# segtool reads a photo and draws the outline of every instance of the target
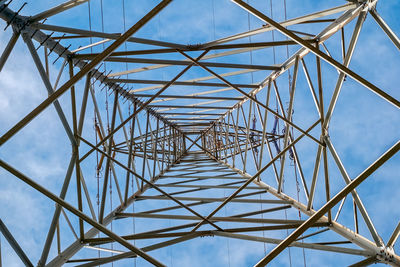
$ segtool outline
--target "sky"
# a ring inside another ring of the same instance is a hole
[[[331,139],[351,178],[355,177],[373,162],[398,140],[400,117],[398,110],[350,78],[346,78],[329,129]],[[262,26],[262,22],[228,0],[187,1],[176,0],[133,36],[183,44],[196,44],[203,43]],[[53,192],[59,194],[71,154],[69,141],[53,107],[49,107],[0,149],[0,158],[18,169]],[[45,197],[0,168],[0,216],[35,265],[38,261],[55,205]],[[0,75],[0,134],[5,132],[48,96],[24,42],[20,39]],[[169,266],[252,266],[265,254],[263,243],[252,242],[216,237],[204,237],[149,253]],[[398,67],[400,62],[399,52],[369,14],[362,29],[358,43],[349,67],[395,98],[400,100],[400,93],[397,89],[400,80]],[[400,219],[399,200],[399,171],[400,155],[397,154],[363,183],[357,190],[381,237],[386,243]],[[45,23],[102,31],[100,0],[91,0],[91,27],[89,24],[87,3],[50,19]],[[295,97],[294,120],[305,129],[318,118],[303,71],[300,67]],[[362,258],[331,253],[306,250],[307,266],[341,266],[353,263]],[[122,1],[103,0],[104,8],[104,31],[110,33],[121,32],[124,26]],[[291,18],[343,4],[346,1],[303,1],[300,6],[296,0],[287,0],[287,17]],[[227,62],[274,65],[272,50],[266,50],[208,60],[212,62]],[[305,137],[296,147],[309,185],[311,180],[317,146]],[[400,23],[397,19],[400,5],[397,0],[378,1],[377,10],[396,34],[400,35]],[[131,26],[151,9],[158,1],[136,1],[126,1],[126,28]],[[324,103],[329,103],[338,75],[335,69],[323,62]],[[302,249],[292,249],[277,257],[274,266],[299,266],[303,266]],[[181,69],[175,68],[165,68],[154,71],[141,72],[128,76],[132,78],[164,80],[171,79]],[[84,174],[94,203],[96,198],[95,157],[91,156],[83,164]],[[23,16],[35,14],[63,1],[42,1],[29,2],[22,12]],[[3,266],[21,266],[21,262],[1,236]],[[344,183],[330,155],[329,163],[332,195],[344,187]],[[245,83],[261,82],[268,73],[260,70],[252,75],[248,74],[230,78],[230,82]],[[83,135],[94,141],[93,118],[93,104],[89,101]],[[352,203],[347,200],[338,222],[353,230]],[[338,33],[325,43],[335,60],[341,60],[340,39]],[[296,198],[296,189],[293,177],[293,167],[288,164],[285,188],[287,194]],[[112,103],[112,97],[97,85],[96,95],[102,108],[102,118],[106,122],[105,102]],[[321,207],[325,201],[323,177],[320,171],[316,192],[315,208]],[[284,107],[288,105],[288,77],[286,73],[277,80],[283,99]],[[284,19],[284,7],[281,1],[273,0],[273,17],[279,22]],[[185,94],[195,92],[199,89],[174,86],[167,90],[167,94]],[[69,121],[71,120],[70,95],[66,94],[59,99]],[[202,70],[193,68],[180,79],[184,80],[210,75]],[[62,235],[63,248],[75,240],[63,220],[64,231]],[[11,29],[0,31],[0,52],[4,49],[11,35]],[[54,64],[50,64],[51,81],[53,85],[63,60],[59,60]],[[108,63],[100,68],[107,72],[125,71],[125,66]],[[252,1],[248,2],[266,13],[270,12],[269,1]],[[315,57],[310,54],[305,58],[315,82],[316,73],[314,67]],[[276,49],[276,63],[281,63],[286,57],[286,46]],[[239,213],[256,207],[234,205],[229,207],[228,212]],[[131,230],[132,222],[126,225],[118,221],[112,226],[122,232]],[[292,29],[316,32],[323,26],[307,25]],[[270,41],[271,35],[267,33],[252,37],[251,41]],[[80,43],[74,40],[68,41],[73,49],[89,44],[90,40],[86,39]],[[136,209],[145,210],[161,204],[155,202],[147,205],[134,204]],[[262,181],[277,186],[268,169]],[[124,49],[147,49],[145,45],[129,43]],[[97,256],[97,252],[85,249],[78,255],[91,257]],[[73,189],[67,195],[67,202],[77,205]],[[77,84],[77,99],[82,99],[83,80]],[[349,41],[354,21],[345,29],[345,40]],[[148,220],[138,219],[136,230],[144,229]],[[14,0],[10,6],[14,11],[20,7],[24,1]],[[254,162],[250,159],[247,173],[255,174]],[[124,260],[114,266],[132,266],[132,260]],[[371,239],[364,225],[360,225],[360,233]],[[112,199],[115,207],[118,199],[114,186]],[[136,266],[147,266],[143,259],[137,259]],[[122,105],[124,115],[128,115],[128,102]],[[69,78],[65,70],[61,77],[61,84]],[[298,46],[289,47],[290,55],[298,50]],[[53,244],[49,259],[57,254]],[[157,55],[152,57],[170,59],[170,55]],[[316,127],[312,134],[318,138],[320,129]],[[333,234],[325,236],[336,240],[341,238]],[[69,213],[73,226],[77,223],[76,219]],[[281,34],[275,34],[277,40],[285,40]],[[235,96],[239,94],[229,91],[224,95]],[[270,233],[281,239],[283,233]],[[266,251],[271,250],[274,245],[266,244]],[[104,47],[98,46],[92,52],[99,52]],[[139,64],[129,64],[129,68],[137,68]],[[37,51],[43,59],[43,48]],[[213,206],[201,211],[207,214]],[[269,120],[268,129],[272,128],[273,121]],[[249,110],[249,103],[245,103],[244,110]],[[289,217],[297,216],[296,212],[290,212]],[[265,89],[260,93],[265,100]],[[142,113],[137,120],[146,118]],[[57,57],[51,55],[51,63]],[[224,190],[224,196],[232,191]],[[304,200],[304,194],[300,194],[300,200]],[[82,146],[83,153],[89,149]],[[122,141],[122,132],[117,136]],[[109,202],[105,209],[111,209]],[[276,213],[277,218],[284,213]],[[70,187],[76,186],[73,180]],[[152,120],[153,130],[156,123]],[[142,166],[139,159],[136,164]],[[93,42],[101,40],[93,38]],[[124,249],[117,245],[116,249]],[[117,168],[117,173],[123,172]]]

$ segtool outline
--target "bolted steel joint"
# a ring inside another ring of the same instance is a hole
[[[380,261],[384,263],[391,264],[389,263],[394,263],[395,255],[393,248],[389,247],[381,247],[379,253],[377,253],[376,258]]]

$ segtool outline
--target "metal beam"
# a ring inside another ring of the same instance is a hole
[[[0,220],[0,230],[3,235],[6,239],[12,248],[13,249],[24,264],[25,266],[32,267],[34,266],[24,252],[20,246],[11,233],[1,219]]]
[[[389,26],[378,13],[375,9],[368,10],[372,16],[381,28],[386,34],[397,48],[400,50],[400,40],[399,38],[393,31]]]
[[[35,22],[37,22],[41,20],[46,19],[52,16],[65,11],[74,7],[82,4],[87,2],[89,0],[71,0],[49,9],[31,17],[30,20],[30,21]]]
[[[112,79],[106,79],[109,81],[116,83],[125,83],[130,84],[128,83],[139,84],[159,84],[164,85],[168,83],[168,81],[156,80],[148,80],[130,79],[114,78]],[[220,83],[200,82],[175,81],[174,85],[187,86],[198,86],[217,87],[226,87],[226,84]],[[237,86],[247,88],[258,88],[258,85],[246,84],[235,84],[235,86]]]
[[[16,31],[14,31],[2,54],[0,58],[0,73],[3,68],[8,58],[16,43],[20,35],[20,33]]]
[[[133,63],[156,64],[170,65],[183,66],[191,65],[190,61],[171,60],[157,59],[136,58],[114,57],[108,57],[103,60],[109,62],[120,62]],[[259,65],[255,65],[228,63],[205,62],[201,63],[208,67],[229,68],[247,69],[264,70],[278,70],[281,69],[277,66]]]

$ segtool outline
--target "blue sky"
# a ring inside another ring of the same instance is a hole
[[[347,77],[337,104],[329,131],[333,143],[351,178],[355,177],[398,140],[400,117],[398,110],[351,79]],[[187,1],[176,0],[134,36],[184,44],[203,43],[262,26],[262,22],[228,0]],[[59,193],[71,153],[70,145],[53,107],[49,107],[39,116],[1,148],[0,157],[55,193]],[[0,216],[26,252],[33,263],[37,263],[54,208],[54,204],[1,168],[0,173]],[[24,43],[20,39],[0,75],[0,133],[5,132],[48,96]],[[150,254],[169,265],[176,266],[251,266],[263,257],[264,244],[227,239],[207,237],[190,241],[165,249]],[[400,81],[399,72],[400,54],[369,14],[361,33],[350,68],[399,100],[400,92],[397,88]],[[400,219],[398,179],[400,155],[396,155],[368,179],[357,189],[380,235],[386,242]],[[300,69],[296,94],[294,120],[305,129],[318,118],[303,73]],[[89,29],[88,8],[86,4],[47,20],[50,24]],[[299,5],[297,0],[287,0],[287,17],[291,18],[343,4],[346,1],[304,1]],[[344,256],[339,258],[333,253],[306,251],[308,266],[335,266],[353,263],[362,258]],[[123,26],[121,1],[103,0],[106,11],[104,15],[104,30],[111,33],[120,32]],[[231,62],[273,65],[271,50],[260,51],[210,60],[212,62]],[[399,1],[388,0],[378,2],[377,10],[396,34],[400,34],[400,23],[397,18],[400,8]],[[126,27],[131,26],[159,2],[153,1],[126,1]],[[308,184],[311,180],[316,145],[305,138],[297,146]],[[328,104],[337,78],[337,71],[323,62],[324,102]],[[177,74],[178,68],[165,68],[153,71],[137,73],[130,78],[166,80]],[[93,197],[97,192],[94,171],[95,158],[91,156],[84,164],[84,174]],[[64,1],[36,1],[29,3],[23,10],[22,15],[32,15]],[[21,266],[18,258],[2,238],[2,258],[4,266]],[[333,161],[329,158],[332,195],[344,187],[344,183]],[[100,1],[91,0],[92,30],[101,31]],[[252,76],[248,74],[229,79],[233,82],[244,83],[259,82],[268,74],[261,70]],[[90,101],[84,129],[84,135],[93,141],[93,106]],[[347,201],[339,222],[353,229],[351,201]],[[325,43],[335,59],[340,59],[339,38],[335,35]],[[281,89],[284,105],[288,101],[287,74],[278,79],[278,85]],[[320,173],[315,206],[322,206],[324,199],[323,177]],[[282,1],[274,0],[274,18],[280,22],[284,17]],[[301,266],[302,249],[291,249],[292,266]],[[210,75],[196,67],[184,75],[182,80]],[[198,90],[187,87],[172,87],[165,93],[174,94],[187,94]],[[69,120],[71,116],[69,94],[65,94],[59,99]],[[8,30],[0,33],[0,52],[4,49],[12,32]],[[288,266],[288,249],[271,266]],[[249,3],[265,12],[269,12],[269,1],[253,1]],[[58,60],[56,64],[50,65],[51,79],[53,84],[62,62]],[[294,185],[289,175],[286,186],[287,194],[296,197]],[[286,47],[276,50],[278,64],[286,58]],[[124,70],[125,66],[108,63],[107,70],[114,72]],[[104,109],[106,93],[96,88],[98,100]],[[269,33],[252,37],[252,42],[270,40]],[[67,229],[62,238],[65,245],[74,241]],[[70,41],[72,49],[89,44],[89,38],[80,43]],[[147,49],[144,45],[129,43],[127,49]],[[268,170],[262,180],[275,186]],[[70,203],[77,204],[72,189],[66,198]],[[15,10],[20,7],[24,1],[14,0],[10,7]],[[345,33],[348,42],[354,25],[352,21]],[[316,58],[310,54],[304,59],[311,67]],[[124,226],[116,222],[114,226],[127,231],[131,224]],[[301,29],[317,32],[318,26],[308,26]],[[131,266],[132,260],[120,261],[121,266]],[[86,250],[81,255],[94,256],[98,253]],[[235,206],[235,212],[240,212],[250,207]],[[370,239],[364,226],[359,231]],[[138,266],[146,266],[145,261],[137,259]],[[170,59],[169,55],[158,55],[152,57]],[[135,208],[144,210],[152,207],[139,205]],[[235,92],[227,91],[225,95],[238,96]],[[250,162],[249,173],[254,173],[255,169]],[[57,254],[53,245],[50,258]],[[299,47],[290,47],[290,53],[294,53]],[[68,78],[65,71],[61,80],[65,82]],[[79,81],[77,88],[83,89],[83,81]],[[278,40],[285,39],[281,34],[275,34]],[[320,129],[311,132],[318,138]],[[114,187],[113,202],[118,202]],[[129,68],[137,68],[137,64],[129,64]],[[106,114],[103,108],[102,118],[105,122]],[[83,90],[77,90],[79,100]],[[292,173],[293,167],[288,166],[288,173]],[[267,251],[272,249],[274,245],[267,245]],[[127,114],[127,103],[122,111]],[[72,223],[78,222],[71,214]],[[139,231],[141,219],[136,223]],[[315,78],[315,69],[310,72]],[[236,42],[247,42],[247,38]],[[102,50],[100,45],[94,52]],[[265,98],[265,90],[260,93]],[[248,110],[248,103],[243,107]],[[83,146],[82,151],[89,150]],[[44,55],[41,48],[39,54]],[[113,102],[110,95],[108,101]]]

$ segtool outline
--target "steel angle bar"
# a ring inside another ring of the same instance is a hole
[[[191,65],[189,61],[170,60],[158,59],[133,58],[117,57],[108,57],[103,60],[109,62],[119,62],[134,63],[155,64],[183,66]],[[228,68],[250,69],[261,70],[279,70],[279,66],[256,65],[239,64],[231,63],[223,63],[207,62],[203,62],[204,65],[209,67]],[[204,50],[207,51],[209,50]]]
[[[199,106],[195,104],[186,106],[174,105],[166,105],[152,104],[147,105],[150,107],[159,108],[163,108],[167,109],[164,111],[167,111],[171,109],[212,109],[216,110],[223,109],[230,109],[233,107],[227,106],[228,107],[220,106]],[[163,111],[162,109],[161,112]]]
[[[400,234],[400,224],[399,222],[396,228],[392,234],[388,242],[387,243],[387,247],[392,248],[396,242]]]
[[[209,121],[207,122],[211,121],[216,120],[215,118],[213,119],[198,118],[194,117],[196,118],[178,118],[174,117],[170,120],[173,121]]]
[[[14,31],[12,36],[11,37],[4,50],[0,58],[0,73],[3,68],[7,60],[15,45],[21,33]]]
[[[259,223],[279,224],[283,224],[287,223],[288,224],[299,223],[304,222],[299,220],[275,219],[271,219],[249,218],[229,217],[224,217],[214,216],[211,221],[231,222],[254,223],[258,224]],[[141,213],[119,213],[115,215],[118,218],[127,218],[131,217],[142,218],[163,219],[186,220],[198,220],[198,217],[194,216],[182,215],[155,214]],[[256,211],[259,212],[261,211]]]
[[[163,187],[182,188],[190,188],[209,189],[237,189],[240,188],[236,186],[222,185],[209,185],[193,184],[188,185],[180,184],[157,184],[158,187]],[[253,186],[249,186],[245,188],[247,189],[251,189],[255,190],[260,188]],[[238,182],[238,183],[242,183],[245,181],[240,181],[242,182]]]
[[[56,208],[49,228],[48,235],[47,233],[45,244],[43,248],[41,256],[38,263],[38,266],[43,266],[45,263],[47,259],[51,244],[53,240],[56,228],[60,215],[62,207],[60,205],[56,205]],[[72,174],[77,157],[77,153],[73,153],[71,157],[70,162],[68,166],[64,181],[59,197],[60,199],[64,199],[66,195],[69,185],[69,183],[72,177]]]
[[[112,79],[106,79],[109,81],[116,83],[116,82],[121,83],[125,83],[144,84],[157,84],[164,85],[168,83],[168,81],[156,80],[148,80],[130,79],[114,78]],[[221,83],[201,82],[193,82],[181,81],[177,81],[173,84],[175,85],[188,86],[194,86],[221,87],[226,87],[226,84]],[[235,84],[235,86],[247,88],[258,88],[258,85],[246,84]]]
[[[247,199],[241,198],[240,199],[241,195],[239,195],[235,197],[237,198],[232,199],[231,202],[246,203],[254,203],[275,204],[289,204],[292,202],[283,200],[267,199]],[[220,198],[200,197],[175,197],[179,200],[186,201],[193,201],[212,202],[222,202],[227,198]],[[164,196],[141,196],[137,198],[140,199],[145,199],[164,200],[169,200]],[[248,194],[252,194],[254,193],[250,193]]]
[[[301,61],[303,69],[307,82],[309,88],[313,98],[314,103],[318,112],[319,116],[321,116],[320,107],[318,99],[316,95],[314,87],[312,82],[311,79],[308,69],[305,62],[303,58],[302,57]]]
[[[113,39],[105,39],[103,40],[102,40],[98,42],[92,43],[86,46],[80,47],[70,52],[74,53],[90,48],[92,48],[101,44],[103,44],[112,40]]]
[[[108,33],[92,31],[81,29],[71,28],[63,26],[59,26],[47,24],[39,23],[33,23],[32,26],[37,29],[65,33],[77,34],[83,37],[96,37],[100,38],[116,40],[123,35],[120,33]],[[170,47],[176,49],[184,49],[186,46],[178,44],[154,40],[135,37],[130,37],[125,41],[130,42],[152,45],[166,47]]]
[[[307,208],[310,209],[312,208],[313,201],[316,188],[317,181],[320,165],[322,153],[322,146],[319,146],[316,154],[316,158],[314,167],[313,171],[312,180],[310,191],[310,196],[309,196]]]
[[[246,231],[269,230],[273,230],[290,229],[298,227],[300,225],[300,221],[296,220],[286,221],[288,220],[275,220],[273,219],[269,221],[272,223],[280,223],[264,227],[247,227],[228,229],[224,229],[224,232],[235,232]],[[189,223],[187,224],[170,227],[149,231],[127,236],[122,236],[128,240],[145,237],[150,238],[166,237],[166,235],[159,235],[162,233],[188,228],[197,224]],[[276,211],[284,209],[290,208],[290,204],[285,206],[280,206],[273,208],[269,209],[259,210],[251,212],[236,214],[232,216],[227,219],[228,220],[245,221],[239,219],[249,216]],[[95,241],[103,242],[102,241],[112,242],[111,238],[98,238],[94,239],[89,239],[85,241],[91,243]],[[179,232],[177,233],[169,233],[170,236],[174,236],[184,234],[193,233],[191,232]],[[121,213],[120,215],[123,217],[127,217],[136,216],[136,214],[128,213]],[[314,227],[328,226],[328,223],[318,223],[314,224]],[[143,215],[147,218],[146,214],[151,216],[152,215],[147,213]],[[199,231],[195,233],[202,233],[205,231]],[[163,217],[165,215],[161,215],[159,218]],[[180,218],[182,219],[188,216],[185,216]],[[138,214],[139,218],[142,213]],[[174,216],[172,215],[166,215],[169,216]],[[220,217],[224,219],[225,217]],[[260,192],[255,193],[259,194]],[[247,222],[251,222],[251,220]],[[217,219],[214,220],[218,221]]]
[[[158,69],[170,66],[171,65],[165,64],[156,64],[158,65],[154,65],[146,66],[121,72],[111,74],[113,75],[111,76],[118,76],[145,71]],[[221,53],[211,54],[204,57],[204,60],[212,59],[226,56],[238,54],[243,53],[257,49],[258,48],[245,48],[241,49],[230,50]],[[243,71],[258,71],[256,70],[240,70]],[[178,48],[180,50],[184,50],[186,49]],[[148,89],[147,87],[146,90]]]
[[[190,234],[191,232],[184,231],[180,232],[163,233],[171,229],[164,229],[166,228],[162,229],[156,230],[157,233],[140,233],[132,235],[122,236],[124,239],[129,240],[152,239],[166,238],[171,237],[184,236]],[[260,226],[244,227],[224,229],[224,232],[231,233],[256,232],[259,231],[265,231],[280,230],[291,229],[295,228],[300,225],[295,223],[293,224],[280,224],[276,225]],[[94,238],[92,239],[86,239],[85,241],[92,246],[102,244],[113,242],[110,238]],[[204,236],[213,235],[213,233],[218,231],[206,230],[195,232],[200,236]],[[314,227],[322,227],[327,225],[327,223],[317,223]],[[178,226],[184,228],[188,228],[189,224]]]
[[[142,248],[143,251],[148,252],[157,249],[172,245],[178,243],[186,241],[195,238],[199,236],[200,235],[196,233],[192,233],[187,235],[173,239],[159,243],[158,243],[145,247]],[[121,254],[120,254],[106,258],[99,259],[86,264],[78,265],[80,267],[99,266],[99,265],[117,261],[121,259],[128,258],[136,256],[136,254],[132,252],[126,252]]]
[[[65,11],[74,7],[82,4],[87,2],[89,0],[71,0],[66,2],[65,2],[55,7],[49,9],[31,17],[30,16],[30,21],[33,22],[37,22],[41,20],[46,19],[57,14]]]
[[[369,11],[370,13],[377,23],[382,29],[390,39],[396,47],[400,50],[400,40],[399,38],[393,31],[389,26],[378,13],[376,10],[377,9],[370,9]]]
[[[324,245],[312,243],[298,242],[294,242],[289,246],[293,247],[297,247],[318,250],[340,253],[356,255],[369,256],[372,254],[370,252],[358,249],[347,248],[341,247]],[[262,242],[274,244],[279,244],[282,240],[278,239],[262,237],[246,235],[242,234],[222,232],[213,231],[214,235],[220,236],[240,239],[247,240]]]
[[[268,47],[293,45],[297,45],[297,43],[293,41],[287,40],[282,40],[284,41],[280,41],[260,42],[240,43],[236,44],[222,44],[208,47],[210,50],[223,49],[243,48],[250,47],[259,47],[264,48]],[[315,40],[311,38],[305,38],[304,40],[312,43],[316,41]]]
[[[242,74],[251,73],[258,71],[256,70],[238,70],[240,71],[236,71],[219,74],[223,77],[234,76]],[[156,86],[152,86],[140,88],[129,90],[129,93],[134,93],[152,90],[155,89],[162,88],[162,86],[160,85],[154,85]],[[201,77],[193,79],[188,80],[184,80],[184,82],[197,82],[211,80],[216,78],[213,76],[203,76],[205,77]],[[226,89],[210,90],[209,93],[220,92],[224,90],[226,91],[229,90],[233,90],[230,88],[224,88]],[[203,92],[192,94],[186,96],[195,95],[199,95],[206,94],[207,91]],[[118,75],[111,75],[111,74],[106,77],[113,77]]]
[[[206,110],[196,111],[184,113],[180,112],[163,112],[159,113],[162,114],[167,115],[164,117],[173,117],[179,115],[197,115],[197,114],[206,112],[210,111],[214,111],[214,109],[210,109]],[[210,116],[220,116],[224,114],[222,113],[204,113],[206,114],[201,114],[199,115]]]
[[[370,257],[369,257],[365,259],[351,265],[348,266],[351,267],[363,267],[368,266],[377,262],[379,261],[377,260],[376,256],[372,256]]]
[[[297,45],[297,43],[293,41],[284,41],[262,42],[244,43],[219,45],[209,47],[206,49],[213,50],[223,49],[250,48],[264,48],[277,46],[292,45]],[[138,50],[124,51],[114,52],[109,56],[131,56],[136,55],[157,54],[172,53],[176,53],[176,49],[170,48],[162,48],[160,49],[154,49]],[[99,53],[89,53],[87,54],[75,54],[73,58],[80,59],[90,59],[96,56]],[[197,48],[188,48],[180,50],[189,51],[194,51],[205,50],[205,48]],[[304,39],[310,42],[315,42],[315,40],[311,39]],[[118,76],[120,75],[111,74],[111,76]]]
[[[24,264],[25,266],[32,267],[34,266],[31,262],[18,243],[15,239],[2,220],[0,218],[0,230],[3,235],[6,239],[12,248]]]

